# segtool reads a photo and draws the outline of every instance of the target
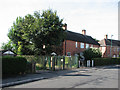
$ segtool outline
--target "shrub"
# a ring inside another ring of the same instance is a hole
[[[23,73],[26,71],[27,61],[26,59],[22,57],[17,57],[19,56],[15,57],[7,56],[3,56],[2,59],[2,71],[3,75],[7,76],[5,75],[9,76],[7,75],[14,75],[18,74]]]
[[[27,62],[26,71],[27,73],[31,73],[32,71],[32,63],[28,61]]]
[[[109,65],[120,64],[120,58],[95,58],[93,59],[94,61],[94,65],[97,66]]]
[[[91,60],[93,58],[98,58],[102,56],[102,55],[99,49],[91,48],[86,49],[83,53],[84,58],[85,56],[85,60]]]

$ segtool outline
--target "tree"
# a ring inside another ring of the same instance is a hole
[[[24,18],[20,17],[17,17],[16,22],[13,23],[13,25],[10,30],[8,34],[9,39],[17,46],[18,46],[16,51],[19,51],[23,52],[24,55],[25,53],[28,54],[32,51],[29,49],[31,47],[29,43],[30,42],[29,39],[28,35],[29,37],[29,32],[27,31],[29,31],[31,27],[32,26],[30,25],[34,23],[32,19],[34,18],[32,16],[28,14],[28,16],[27,14]],[[20,50],[20,46],[21,48],[23,50]],[[21,42],[21,44],[18,43]],[[18,49],[19,47],[19,50]]]
[[[43,45],[45,45],[45,49],[44,51],[48,54],[50,54],[51,53],[53,49],[52,47],[59,46],[63,40],[65,35],[63,30],[62,28],[63,24],[62,23],[63,19],[59,19],[59,18],[56,11],[54,12],[51,10],[44,10],[41,15],[40,12],[34,12],[34,15],[29,14],[22,18],[23,17],[17,17],[16,22],[13,23],[13,25],[10,30],[8,34],[8,36],[12,42],[18,46],[19,47],[20,45],[21,51],[24,54],[41,54],[43,51]],[[19,45],[18,42],[21,42]]]
[[[13,48],[10,41],[7,43],[2,43],[2,45],[1,49],[6,49],[4,50],[12,49]]]
[[[93,39],[98,42],[101,41],[95,38]]]
[[[14,44],[13,44],[11,40],[6,43],[2,43],[1,49],[8,50],[9,50],[9,49],[14,51],[17,52],[16,50],[17,46]]]
[[[98,58],[102,56],[102,54],[99,49],[91,48],[86,49],[83,53],[84,58],[85,56],[85,60],[91,60],[93,58]]]

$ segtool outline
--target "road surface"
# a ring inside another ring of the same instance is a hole
[[[41,80],[37,81],[24,84],[21,85],[11,86],[11,88],[118,88],[118,74],[119,68],[116,66],[103,66],[105,67],[89,68],[82,68],[71,70],[71,72],[67,72],[65,73],[64,71],[60,72],[56,72],[56,73],[58,76],[51,78]],[[46,73],[46,74],[50,75],[47,73]]]

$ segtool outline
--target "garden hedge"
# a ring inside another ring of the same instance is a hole
[[[94,61],[94,65],[97,66],[109,65],[120,64],[120,58],[95,58],[93,59]]]
[[[25,72],[26,70],[27,64],[27,60],[23,57],[18,56],[20,57],[17,56],[17,57],[8,56],[3,56],[2,59],[2,70],[3,76],[7,76],[5,75],[9,76],[7,75],[13,75],[20,74],[21,72],[21,74]]]

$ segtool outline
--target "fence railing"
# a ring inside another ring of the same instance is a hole
[[[69,56],[71,57],[65,56],[36,56],[28,55],[24,55],[22,56],[26,58],[28,62],[35,64],[35,67],[33,67],[37,69],[35,70],[42,70],[40,69],[49,70],[55,70],[68,69],[77,68],[78,66],[78,57],[76,56]]]

